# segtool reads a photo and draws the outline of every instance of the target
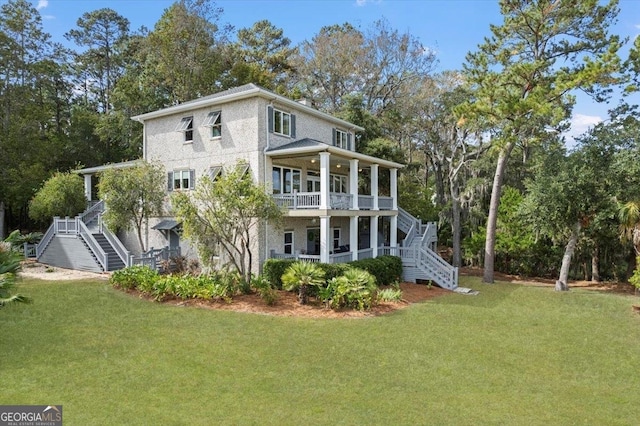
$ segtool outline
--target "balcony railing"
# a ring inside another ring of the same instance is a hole
[[[320,209],[320,192],[295,192],[286,194],[273,194],[273,198],[279,207],[293,210],[304,209]],[[352,208],[354,196],[351,194],[333,192],[329,194],[329,208],[336,210],[348,210]],[[373,209],[374,197],[369,195],[358,195],[358,208],[361,210],[369,210]],[[381,210],[391,210],[393,207],[393,198],[378,196],[378,208]]]

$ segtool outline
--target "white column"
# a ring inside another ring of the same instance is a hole
[[[378,203],[378,176],[379,166],[376,164],[371,164],[371,195],[373,198],[373,205],[372,210],[379,210]]]
[[[329,263],[329,256],[332,245],[331,231],[330,224],[330,216],[320,216],[320,262],[325,263]]]
[[[352,205],[351,210],[359,210],[358,201],[358,165],[359,161],[356,159],[350,159],[350,178],[349,191],[352,197]]]
[[[358,260],[358,235],[359,231],[358,226],[358,216],[350,216],[350,249],[352,253],[352,260]]]
[[[92,179],[92,175],[90,174],[85,174],[84,177],[84,191],[87,201],[92,201],[91,194]]]
[[[264,168],[265,166],[264,175],[264,180],[267,192],[269,195],[273,194],[273,159],[269,156],[265,154],[265,159]]]
[[[320,152],[320,192],[321,190],[320,198],[320,208],[325,210],[329,208],[330,169],[330,154],[327,152]]]
[[[391,169],[390,170],[390,195],[392,198],[392,210],[397,210],[398,208],[398,202],[397,197],[398,199],[397,180],[397,173],[398,169],[393,168]]]
[[[370,245],[373,250],[372,257],[377,257],[378,253],[378,220],[379,216],[372,216],[370,222]]]
[[[390,247],[394,248],[397,247],[397,229],[398,219],[397,215],[394,215],[390,217]]]

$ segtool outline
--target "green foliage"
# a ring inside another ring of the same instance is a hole
[[[67,217],[73,217],[85,210],[87,201],[84,194],[84,183],[82,178],[75,173],[63,173],[57,172],[45,182],[41,189],[37,192],[31,201],[29,207],[29,216],[33,219],[40,222],[50,222],[54,216]]]
[[[13,293],[17,278],[17,274],[21,267],[22,256],[18,253],[12,250],[10,244],[5,242],[0,242],[0,307],[4,306],[8,304],[21,302],[24,303],[29,303],[30,299],[20,294],[15,294]]]
[[[247,284],[236,271],[215,271],[209,274],[202,274],[197,276],[186,274],[175,274],[161,275],[148,267],[137,265],[113,272],[109,282],[114,286],[126,289],[136,289],[143,293],[148,294],[160,301],[171,298],[178,298],[183,300],[196,298],[207,300],[214,298],[230,301],[234,295],[241,293],[245,294],[251,291]]]
[[[136,288],[143,292],[150,292],[155,282],[159,277],[158,272],[146,266],[139,265],[135,265],[120,270],[114,271],[110,278],[110,283],[115,286],[125,289],[131,289]]]
[[[325,281],[329,282],[328,281],[332,279],[340,276],[344,274],[344,272],[350,268],[350,265],[346,263],[335,263],[333,264],[319,263],[316,264],[324,271],[325,277]]]
[[[285,272],[292,264],[297,261],[294,259],[267,259],[263,265],[263,275],[271,284],[274,288],[278,289],[282,289],[282,276]]]
[[[400,301],[402,298],[402,290],[395,288],[387,288],[378,290],[377,296],[379,301],[392,302]]]
[[[268,279],[263,275],[252,278],[251,284],[257,291],[261,298],[268,306],[272,306],[276,304],[278,299],[278,295],[275,289],[272,285],[269,279]]]
[[[348,307],[363,311],[369,309],[375,304],[377,296],[377,287],[375,277],[366,271],[356,268],[350,268],[341,276],[330,280],[325,290],[321,292],[321,299],[331,308],[336,309]]]
[[[629,279],[629,282],[637,288],[635,289],[640,289],[640,257],[639,255],[636,259],[636,264],[637,266],[633,274]]]
[[[141,162],[132,167],[117,169],[107,169],[101,173],[98,187],[100,199],[105,201],[107,208],[103,218],[108,227],[115,231],[134,228],[137,234],[140,247],[144,252],[146,249],[142,235],[143,224],[149,217],[161,215],[165,196],[166,177],[163,168],[160,164],[145,162]]]
[[[298,290],[299,294],[299,300],[301,304],[307,304],[310,287],[317,287],[325,285],[325,276],[324,272],[317,264],[309,262],[298,261],[289,266],[282,277],[283,288],[288,291]]]
[[[252,232],[265,220],[278,227],[282,218],[282,213],[271,196],[267,194],[265,187],[254,183],[251,172],[244,173],[244,163],[238,162],[235,167],[225,170],[214,183],[207,175],[200,179],[195,189],[188,194],[184,192],[174,192],[171,199],[176,216],[182,222],[184,235],[197,245],[200,258],[206,266],[213,266],[218,254],[223,254],[230,263],[242,276],[246,282],[250,284],[253,259],[252,246]]]
[[[373,275],[380,286],[386,285],[390,285],[400,280],[402,276],[402,260],[396,256],[385,255],[375,258],[356,260],[358,261],[349,262],[350,267],[362,269]]]

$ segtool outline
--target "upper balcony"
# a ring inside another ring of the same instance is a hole
[[[279,207],[293,210],[306,209],[320,209],[321,201],[321,192],[295,192],[290,194],[274,194],[273,197]],[[358,195],[330,192],[329,195],[329,209],[336,210],[375,210],[375,197],[368,195]],[[377,210],[393,210],[394,202],[393,197],[377,196],[378,203]],[[354,203],[356,196],[358,203]]]

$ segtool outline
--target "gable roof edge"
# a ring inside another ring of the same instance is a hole
[[[147,120],[193,110],[199,108],[203,108],[222,103],[250,98],[254,96],[258,96],[270,101],[279,103],[298,110],[304,111],[309,114],[332,122],[353,131],[364,131],[365,129],[354,124],[295,101],[262,88],[254,84],[249,84],[247,89],[237,92],[233,92],[226,95],[211,97],[207,97],[154,111],[134,116],[130,119],[143,123]]]

